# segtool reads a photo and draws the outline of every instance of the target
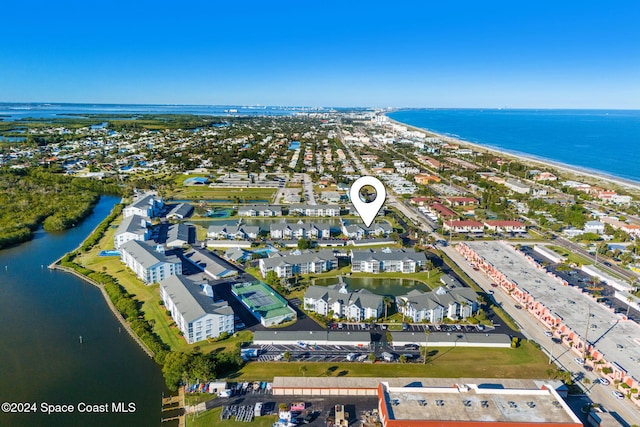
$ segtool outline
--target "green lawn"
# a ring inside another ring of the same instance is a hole
[[[222,410],[221,406],[211,410],[198,414],[200,415],[191,414],[186,417],[186,426],[191,427],[208,427],[212,426],[221,427],[237,427],[241,426],[262,427],[271,427],[277,420],[277,415],[272,415],[256,417],[251,423],[240,422],[233,419],[225,420],[221,420],[220,417]]]
[[[247,342],[252,340],[252,333],[248,331],[242,331],[223,341],[210,343],[206,341],[190,345],[181,336],[171,317],[167,315],[164,306],[159,304],[161,300],[158,285],[147,286],[140,280],[120,261],[119,257],[98,257],[99,251],[107,249],[113,249],[113,237],[116,231],[115,227],[110,227],[98,244],[93,249],[79,257],[78,262],[95,271],[104,272],[116,278],[120,284],[142,304],[141,308],[146,320],[152,321],[155,331],[160,337],[172,350],[183,351],[192,351],[197,348],[204,352],[215,351],[226,351],[234,349],[237,342]],[[118,218],[113,225],[118,224],[122,218]]]
[[[211,188],[207,186],[180,186],[175,187],[171,192],[169,198],[176,199],[198,200],[201,199],[218,199],[227,200],[234,200],[235,196],[242,202],[245,200],[256,199],[273,201],[277,189],[269,188],[229,188],[217,187]]]
[[[341,276],[348,276],[352,278],[368,278],[387,279],[391,278],[406,279],[412,279],[426,284],[433,289],[443,285],[439,280],[443,273],[439,270],[433,269],[430,274],[425,271],[414,273],[387,272],[379,273],[369,273],[363,272],[351,273],[351,266],[347,265],[335,270],[333,270],[323,273],[317,273],[301,275],[301,280],[310,283],[311,280],[316,279],[320,279],[331,278]],[[250,268],[246,271],[253,273]]]
[[[569,263],[574,263],[578,265],[590,265],[594,263],[592,261],[578,254],[571,252],[564,248],[557,246],[551,245],[547,245],[547,248],[557,253],[562,256],[566,257]]]
[[[516,349],[473,348],[455,347],[429,347],[430,351],[435,352],[428,365],[413,363],[408,364],[392,363],[350,363],[270,362],[252,362],[247,364],[233,380],[271,380],[276,376],[301,376],[300,366],[307,368],[305,375],[312,377],[326,376],[329,369],[332,376],[373,377],[428,377],[457,378],[461,377],[480,378],[547,378],[548,358],[528,341],[523,341],[521,346]]]

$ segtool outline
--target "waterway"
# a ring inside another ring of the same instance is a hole
[[[377,278],[367,277],[363,278],[345,277],[343,279],[347,285],[347,289],[353,291],[359,289],[366,289],[377,295],[387,295],[396,297],[405,294],[414,289],[425,292],[431,291],[429,286],[424,283],[412,279],[398,278]],[[328,286],[338,284],[338,278],[321,278],[314,280],[314,285],[323,286]]]
[[[161,417],[161,398],[166,391],[160,369],[120,327],[97,288],[67,273],[49,270],[46,266],[63,254],[77,247],[120,199],[104,195],[96,206],[92,214],[76,227],[61,233],[49,233],[39,230],[32,241],[0,251],[0,402],[29,402],[37,405],[37,413],[9,414],[0,412],[0,426],[26,426],[159,426]],[[46,415],[40,411],[42,403],[73,405],[74,413]],[[108,413],[96,414],[78,412],[80,403],[107,405]],[[134,403],[136,411],[129,413],[112,413],[112,402]]]

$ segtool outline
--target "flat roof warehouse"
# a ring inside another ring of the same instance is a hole
[[[583,340],[588,315],[590,328],[588,334],[589,342],[609,361],[618,365],[633,378],[640,378],[640,328],[634,322],[622,321],[620,316],[575,288],[561,284],[543,269],[537,267],[522,254],[506,243],[482,241],[484,242],[468,242],[464,244],[502,273],[510,280],[562,319],[562,322]]]
[[[498,379],[397,378],[335,378],[275,377],[272,388],[274,395],[319,396],[325,395],[376,396],[383,427],[432,427],[462,426],[469,427],[493,425],[516,426],[527,426],[538,425],[579,427],[583,425],[554,389],[555,382],[547,380]]]

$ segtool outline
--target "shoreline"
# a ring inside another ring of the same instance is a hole
[[[477,150],[514,158],[525,163],[532,163],[556,169],[579,176],[595,180],[603,180],[626,189],[640,192],[640,181],[635,181],[630,179],[619,177],[595,170],[591,170],[577,166],[564,163],[550,159],[540,158],[533,154],[514,151],[497,147],[489,146],[468,141],[416,126],[393,119],[385,113],[385,117],[391,122],[398,125],[405,126],[410,129],[428,133],[443,140],[443,141],[477,149]]]

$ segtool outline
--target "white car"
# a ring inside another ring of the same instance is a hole
[[[544,332],[545,336],[550,337],[554,336],[552,335],[554,334],[550,331],[546,331]]]
[[[615,390],[611,393],[618,399],[624,399],[624,394],[616,390]]]
[[[610,383],[611,382],[607,379],[605,378],[601,378],[597,381],[601,384],[605,385],[609,385]]]
[[[582,365],[586,364],[585,363],[585,359],[581,358],[574,358],[574,361],[579,364]]]

